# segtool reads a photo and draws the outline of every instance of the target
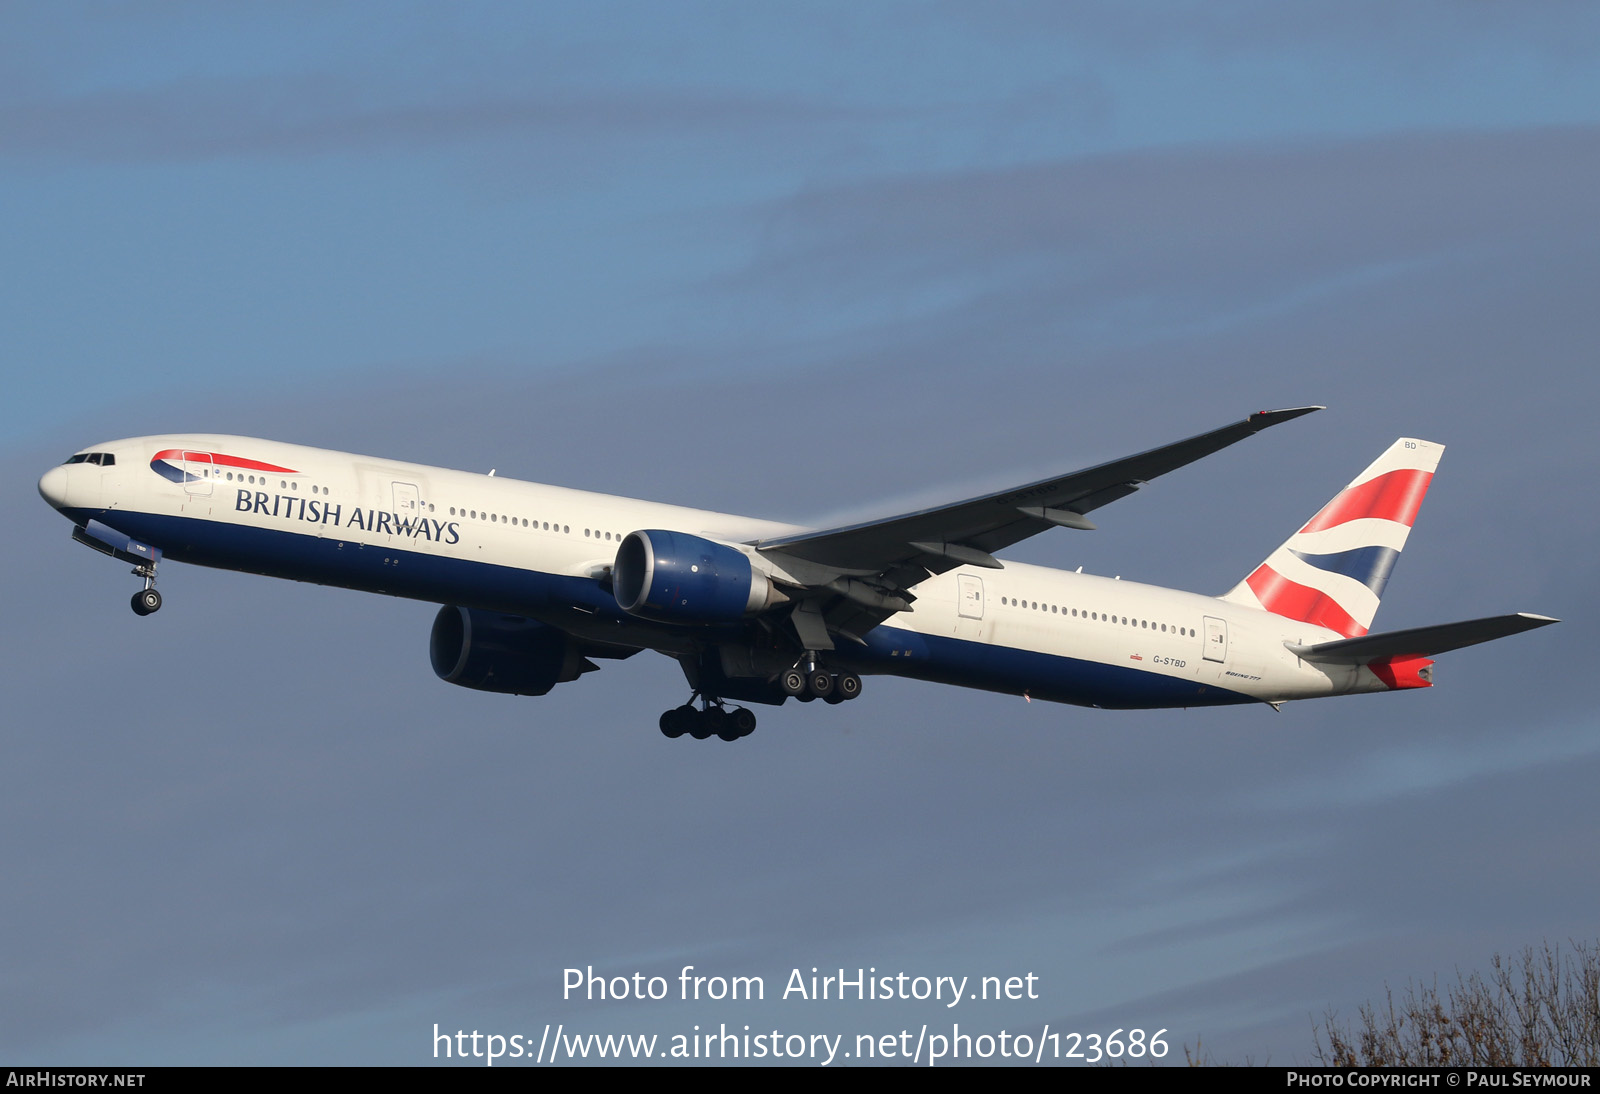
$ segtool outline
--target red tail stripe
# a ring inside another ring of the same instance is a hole
[[[1357,637],[1367,633],[1367,628],[1359,624],[1335,601],[1325,593],[1296,583],[1263,564],[1245,580],[1263,606],[1269,611],[1284,617],[1328,628],[1348,637]]]
[[[1396,469],[1341,492],[1301,529],[1301,533],[1318,531],[1361,518],[1387,519],[1411,527],[1431,481],[1432,472],[1415,469]]]

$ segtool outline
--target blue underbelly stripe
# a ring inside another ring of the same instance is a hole
[[[615,626],[615,641],[665,650],[683,647],[686,632],[704,641],[740,641],[744,626],[683,628],[645,622],[622,611],[613,596],[592,580],[354,541],[203,519],[113,510],[63,511],[78,524],[93,518],[137,539],[158,545],[170,560],[427,601],[525,615],[561,626],[581,613],[584,633],[592,638]],[[865,647],[840,648],[830,657],[830,665],[856,672],[898,676],[1058,702],[1115,709],[1204,706],[1250,703],[1256,699],[1211,684],[1140,669],[944,636],[932,636],[885,624],[867,632]]]

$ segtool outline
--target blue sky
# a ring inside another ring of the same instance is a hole
[[[432,1025],[525,1033],[548,1020],[599,1031],[674,1031],[710,1019],[856,1033],[948,1019],[923,1007],[578,1006],[558,999],[563,967],[673,973],[683,964],[780,981],[796,966],[1042,976],[1043,999],[961,1018],[986,1027],[1163,1027],[1228,1059],[1307,1059],[1314,1017],[1533,942],[1595,937],[1597,726],[1585,671],[1596,649],[1593,492],[1600,85],[1595,11],[1583,5],[1081,4],[803,6],[57,5],[0,12],[0,328],[6,331],[1,503],[26,563],[4,596],[7,794],[0,1054],[27,1062],[424,1062]],[[162,575],[167,608],[136,620],[122,569],[75,546],[32,488],[43,469],[94,440],[172,430],[245,433],[801,522],[1026,479],[1138,450],[1267,408],[1316,402],[1330,409],[1237,446],[1104,511],[1100,532],[1040,536],[1010,556],[1209,592],[1225,590],[1398,434],[1449,446],[1377,624],[1391,628],[1521,609],[1562,616],[1561,627],[1443,658],[1433,692],[1244,711],[1106,714],[879,679],[850,707],[774,711],[736,748],[661,740],[653,719],[686,690],[672,663],[640,656],[530,701],[453,690],[427,671],[428,606],[180,567]]]

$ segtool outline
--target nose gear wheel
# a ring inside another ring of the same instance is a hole
[[[138,616],[147,616],[159,610],[162,604],[162,597],[155,587],[156,565],[152,562],[139,565],[131,573],[144,579],[144,588],[134,594],[130,601],[132,609]]]

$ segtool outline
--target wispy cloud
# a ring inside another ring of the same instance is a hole
[[[154,87],[64,95],[36,89],[9,95],[0,110],[0,155],[129,161],[199,159],[242,156],[291,157],[346,152],[414,148],[491,138],[513,143],[557,136],[591,141],[640,133],[665,137],[711,131],[752,133],[822,123],[849,115],[843,108],[776,95],[671,88],[625,91],[488,87],[447,90],[373,87],[328,74],[279,79],[193,79]]]
[[[1220,276],[1272,279],[1297,270],[1329,272],[1566,230],[1600,178],[1600,127],[1574,127],[1527,132],[1425,133],[1351,141],[1162,150],[985,170],[899,176],[811,190],[761,209],[769,246],[753,272],[791,287],[806,274],[844,293],[891,270],[909,280],[984,276],[1011,267],[1112,292],[1164,282],[1191,281],[1196,265],[1210,262]]]

